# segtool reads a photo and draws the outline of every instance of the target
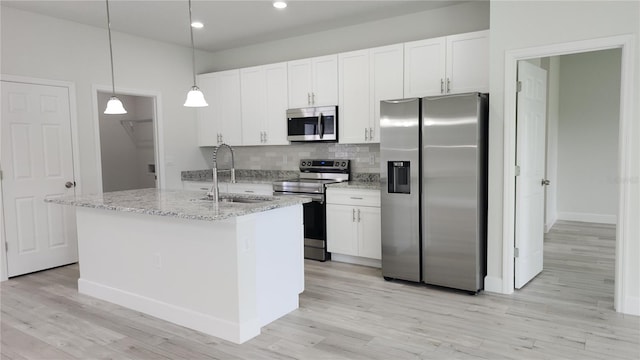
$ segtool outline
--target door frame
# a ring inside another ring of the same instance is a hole
[[[4,74],[0,74],[0,81],[14,82],[34,85],[53,86],[67,88],[69,96],[69,111],[71,127],[72,155],[72,159],[74,175],[74,180],[76,183],[75,192],[81,194],[83,181],[81,180],[79,152],[77,111],[76,92],[76,87],[74,82],[45,79],[30,77]],[[0,282],[8,279],[8,266],[6,250],[5,246],[0,246]],[[2,195],[1,181],[0,184],[0,201],[1,205],[0,216],[0,233],[4,242],[6,236],[4,224],[4,201]]]
[[[154,129],[154,155],[156,167],[155,167],[157,179],[157,188],[161,189],[165,187],[166,181],[164,166],[164,162],[165,156],[163,151],[164,147],[162,112],[162,101],[161,92],[152,90],[128,89],[119,89],[118,94],[132,96],[150,97],[154,99],[154,119],[153,123]],[[112,87],[108,85],[92,85],[92,100],[94,124],[94,138],[96,159],[97,183],[101,192],[103,188],[102,178],[100,128],[99,123],[99,116],[101,109],[98,108],[98,92],[112,93]]]
[[[622,49],[621,60],[620,111],[618,152],[618,178],[629,179],[631,174],[632,143],[630,137],[633,124],[633,78],[634,66],[633,62],[634,50],[632,34],[616,36],[506,51],[505,55],[504,112],[504,139],[503,150],[504,154],[503,216],[502,281],[502,292],[506,294],[514,293],[514,263],[515,225],[515,177],[516,121],[516,95],[517,61],[544,57],[581,53],[618,48]],[[630,240],[630,228],[633,222],[630,216],[630,184],[620,181],[618,192],[618,207],[616,233],[615,278],[614,309],[619,312],[632,313],[636,311],[631,300],[626,297],[627,264],[632,260],[623,252]]]

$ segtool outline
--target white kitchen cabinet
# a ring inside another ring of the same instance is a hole
[[[201,89],[209,106],[198,109],[198,146],[216,146],[222,143],[233,145],[242,145],[241,108],[240,71],[237,69],[207,74],[199,75],[198,80]]]
[[[326,210],[327,216],[327,248],[329,252],[333,253],[379,260],[381,259],[381,241],[380,194],[379,190],[328,189]]]
[[[297,60],[288,62],[288,108],[300,108],[312,106],[329,106],[338,104],[338,77],[337,54],[313,58]]]
[[[273,195],[272,183],[230,183],[223,180],[218,182],[219,191],[222,193],[234,193],[241,194],[264,195],[270,196]],[[211,188],[213,184],[212,181],[182,181],[183,187],[184,190],[195,191],[201,191],[208,192]]]
[[[405,56],[404,87],[404,97],[419,97],[455,93],[461,93],[474,91],[489,92],[489,31],[480,31],[404,43]]]
[[[339,54],[339,120],[340,132],[339,139],[340,143],[379,143],[380,100],[397,99],[403,97],[403,48],[402,44],[387,46]]]
[[[286,124],[287,96],[287,63],[278,63],[267,65],[240,69],[242,122],[242,145],[288,145]]]

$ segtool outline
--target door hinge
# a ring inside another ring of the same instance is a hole
[[[514,250],[514,258],[518,258],[519,256],[519,248],[515,247]]]
[[[522,83],[521,81],[517,81],[517,85],[516,88],[517,92],[521,92],[522,90]]]
[[[520,166],[518,166],[516,165],[514,170],[515,176],[520,176],[521,173]]]

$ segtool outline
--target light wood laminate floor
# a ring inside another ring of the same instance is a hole
[[[82,359],[93,358],[118,359],[458,359],[640,359],[640,318],[613,312],[614,226],[561,222],[549,234],[545,243],[545,271],[523,289],[510,296],[487,294],[472,296],[458,292],[399,282],[384,282],[378,269],[339,263],[306,261],[306,290],[301,296],[299,309],[263,328],[261,335],[242,345],[237,345],[77,293],[78,266],[73,265],[11,279],[1,284],[1,353],[3,359]]]

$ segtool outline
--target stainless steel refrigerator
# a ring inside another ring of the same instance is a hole
[[[487,156],[488,116],[488,94],[468,93],[443,96],[381,101],[380,138],[382,241],[382,273],[385,279],[401,279],[475,292],[482,290],[486,269]]]

